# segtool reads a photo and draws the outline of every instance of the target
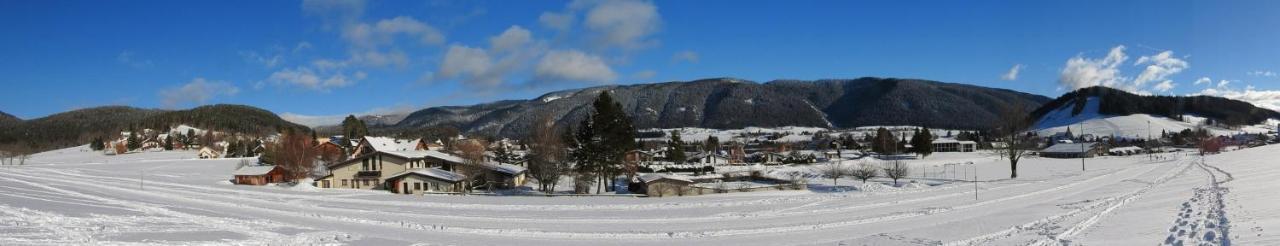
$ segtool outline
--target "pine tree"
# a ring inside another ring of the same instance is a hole
[[[685,152],[684,142],[682,140],[679,131],[674,130],[670,132],[672,136],[670,142],[668,143],[669,149],[667,154],[667,158],[672,162],[676,164],[683,164],[687,159]]]
[[[231,158],[240,157],[239,147],[239,143],[236,141],[228,141],[228,145],[226,150],[225,151],[225,157],[227,158]]]
[[[704,143],[704,147],[707,152],[716,153],[719,151],[720,147],[719,139],[715,136],[708,136]]]
[[[105,144],[102,137],[98,136],[99,137],[94,137],[91,141],[90,146],[92,150],[96,151],[100,151],[105,149]]]
[[[368,134],[368,130],[364,122],[353,115],[348,115],[342,122],[343,133],[346,138],[351,139],[358,139],[362,138]]]
[[[136,131],[130,131],[130,133],[126,141],[126,148],[130,150],[132,150],[137,149],[141,147],[141,144],[137,136]]]
[[[166,151],[175,149],[174,148],[173,141],[173,137],[171,136],[166,136],[164,140],[163,147]]]
[[[933,141],[933,137],[930,130],[928,128],[924,128],[916,133],[911,141],[913,146],[914,152],[922,156],[922,157],[926,157],[932,154],[934,150],[932,145]]]

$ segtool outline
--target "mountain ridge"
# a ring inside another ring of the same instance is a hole
[[[726,128],[790,126],[849,127],[873,125],[893,125],[906,124],[963,129],[982,129],[992,124],[998,104],[1011,103],[1026,104],[1030,110],[1051,99],[1043,96],[1009,90],[962,84],[913,79],[863,77],[858,79],[794,80],[776,80],[763,83],[731,78],[717,78],[644,84],[600,86],[551,92],[528,100],[507,100],[468,106],[447,106],[426,108],[412,113],[390,128],[408,129],[445,126],[454,127],[464,132],[506,137],[521,137],[537,115],[549,113],[559,125],[575,122],[585,117],[590,101],[602,91],[610,91],[629,113],[638,128],[674,128],[681,127]]]

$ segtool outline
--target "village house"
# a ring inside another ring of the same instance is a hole
[[[942,138],[932,141],[933,152],[974,152],[977,148],[977,142],[971,141],[962,141],[950,138]]]
[[[285,173],[282,167],[271,165],[261,165],[259,166],[252,165],[241,167],[233,172],[236,184],[249,185],[262,185],[274,183],[286,182]]]
[[[1039,156],[1051,158],[1090,158],[1098,155],[1103,152],[1102,145],[1097,143],[1059,143],[1051,146],[1040,151]]]
[[[422,194],[434,192],[460,192],[464,190],[464,182],[467,176],[437,168],[414,168],[389,176],[388,181],[390,182],[393,193],[404,194]]]
[[[223,157],[223,150],[217,146],[205,146],[200,149],[197,155],[199,159],[217,159]]]
[[[712,165],[727,165],[731,163],[728,158],[724,156],[718,155],[712,152],[704,152],[698,154],[692,155],[689,157],[687,162],[693,164],[699,164],[711,166]]]
[[[330,171],[328,175],[317,180],[317,188],[381,189],[395,192],[414,191],[403,187],[404,182],[416,182],[437,181],[437,186],[446,184],[441,182],[452,180],[453,177],[461,177],[476,184],[486,184],[494,188],[510,188],[523,185],[526,181],[527,170],[522,167],[508,164],[489,162],[478,164],[470,164],[463,158],[440,151],[430,150],[413,150],[417,144],[412,141],[398,141],[393,139],[380,137],[365,137],[359,142],[350,159],[327,166]],[[420,171],[420,169],[437,168],[441,171]],[[441,188],[440,190],[457,190],[452,188]],[[409,181],[400,180],[407,177],[413,179]],[[435,180],[426,180],[434,176]]]
[[[654,161],[654,155],[652,152],[640,150],[631,150],[626,153],[624,157],[626,162],[633,163],[645,163]]]

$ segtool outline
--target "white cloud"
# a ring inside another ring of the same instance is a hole
[[[280,55],[275,55],[265,56],[256,52],[252,51],[240,51],[237,53],[249,63],[259,64],[267,68],[271,68],[275,67],[283,62],[283,57]]]
[[[1191,95],[1200,95],[1217,96],[1251,103],[1256,106],[1273,110],[1280,110],[1280,91],[1274,90],[1256,90],[1253,86],[1249,86],[1244,90],[1239,90],[1207,88],[1198,93]]]
[[[284,85],[299,86],[303,88],[319,91],[327,92],[329,89],[350,86],[367,77],[366,73],[359,71],[355,73],[350,77],[344,74],[340,73],[325,74],[319,73],[307,67],[297,67],[292,69],[288,68],[275,72],[268,77],[267,81],[279,85]]]
[[[161,90],[158,94],[164,107],[170,108],[189,103],[200,104],[204,104],[209,100],[221,96],[233,96],[239,93],[239,88],[226,82],[220,81],[209,81],[203,78],[196,78],[181,86],[168,88]]]
[[[1229,86],[1230,81],[1226,80],[1221,80],[1217,85],[1218,88],[1225,88]]]
[[[1068,89],[1076,89],[1094,86],[1102,86],[1115,87],[1127,79],[1121,76],[1118,66],[1128,58],[1124,53],[1125,46],[1121,45],[1111,49],[1107,56],[1101,59],[1091,59],[1077,56],[1068,60],[1065,67],[1062,69],[1059,81],[1060,85]]]
[[[390,19],[384,19],[372,24],[365,23],[353,24],[344,29],[342,33],[342,37],[352,44],[359,48],[364,48],[373,49],[379,46],[392,44],[397,36],[402,36],[416,37],[421,43],[434,45],[443,44],[445,40],[445,35],[434,27],[411,17],[405,16],[400,16]]]
[[[1161,92],[1166,92],[1172,89],[1177,85],[1170,80],[1165,80],[1160,83],[1156,84],[1153,88],[1158,91]]]
[[[119,63],[140,69],[153,67],[154,63],[150,60],[144,59],[137,59],[135,53],[131,51],[125,50],[118,54],[116,59]]]
[[[447,51],[435,76],[442,79],[461,78],[470,84],[491,85],[495,85],[501,82],[500,77],[492,76],[490,72],[493,66],[493,62],[487,51],[481,48],[475,48],[462,45],[451,45]]]
[[[568,31],[572,26],[574,19],[574,15],[571,13],[565,13],[543,12],[539,17],[539,23],[544,26],[555,30],[564,31]]]
[[[680,51],[672,55],[672,62],[681,62],[698,63],[700,59],[699,54],[693,51],[687,50],[683,50],[685,51]]]
[[[1270,71],[1259,70],[1255,71],[1247,72],[1246,74],[1251,76],[1268,77],[1276,77],[1277,73]]]
[[[617,74],[606,64],[602,58],[579,51],[575,50],[552,50],[547,53],[535,66],[534,72],[535,76],[535,80],[543,82],[570,81],[602,83],[608,83],[613,81],[617,78]]]
[[[522,47],[529,43],[532,39],[532,35],[530,31],[519,26],[513,25],[497,36],[490,38],[490,45],[495,52],[511,51]]]
[[[1201,78],[1195,81],[1193,85],[1198,85],[1206,83],[1212,83],[1212,79],[1211,79],[1207,77],[1201,77]]]
[[[647,40],[648,36],[658,31],[661,24],[660,17],[655,6],[651,2],[626,0],[597,1],[587,12],[584,22],[586,29],[593,32],[596,37],[595,43],[601,47],[619,47],[625,49],[633,49],[647,46],[657,41]]]
[[[1189,67],[1189,64],[1184,60],[1173,57],[1173,51],[1164,51],[1152,56],[1142,56],[1133,64],[1136,65],[1150,64],[1144,70],[1133,82],[1133,86],[1139,88],[1143,87],[1146,83],[1150,82],[1166,80],[1167,77],[1178,73]]]
[[[1094,86],[1104,86],[1123,90],[1138,94],[1149,95],[1151,91],[1166,92],[1178,84],[1168,78],[1189,68],[1189,62],[1173,56],[1173,51],[1164,51],[1148,56],[1141,56],[1132,65],[1146,65],[1136,78],[1125,77],[1119,67],[1129,58],[1125,53],[1125,46],[1121,45],[1112,48],[1105,57],[1099,59],[1083,57],[1079,55],[1068,60],[1061,73],[1059,84],[1066,89],[1076,89]],[[1201,78],[1195,84],[1209,83],[1209,78]]]
[[[1020,72],[1023,68],[1024,66],[1021,64],[1015,64],[1014,66],[1010,68],[1011,69],[999,77],[1003,80],[1010,81],[1017,80],[1018,76]]]
[[[304,42],[300,42],[297,44],[295,46],[292,50],[292,52],[296,53],[302,51],[307,50],[312,48],[313,46],[310,42],[302,41]]]

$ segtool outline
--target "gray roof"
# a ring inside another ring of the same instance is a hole
[[[386,179],[392,179],[406,175],[413,174],[420,175],[437,179],[442,180],[454,182],[459,182],[465,180],[466,176],[464,175],[448,171],[437,168],[416,168],[414,169],[410,169],[390,176]]]
[[[654,173],[648,174],[642,175],[638,177],[640,181],[644,183],[648,183],[659,180],[663,179],[667,179],[685,182],[690,183],[695,183],[687,177],[681,176],[660,174]]]
[[[1097,143],[1059,143],[1051,146],[1039,152],[1044,153],[1059,153],[1074,154],[1083,153],[1082,150],[1087,151],[1093,150],[1096,147]]]
[[[256,166],[250,165],[252,166],[244,166],[234,171],[232,175],[264,175],[268,173],[277,166],[265,165],[260,166]]]

